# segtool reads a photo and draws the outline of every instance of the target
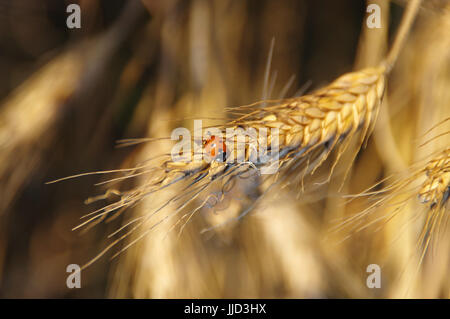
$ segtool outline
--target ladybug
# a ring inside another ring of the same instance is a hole
[[[204,152],[210,161],[211,160],[221,161],[225,161],[226,157],[226,145],[224,141],[221,137],[215,136],[214,135],[207,139],[204,143]]]

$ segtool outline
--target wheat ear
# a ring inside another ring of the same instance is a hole
[[[416,212],[417,217],[425,216],[425,220],[417,242],[417,249],[421,252],[418,265],[420,266],[433,238],[437,235],[444,224],[444,219],[448,219],[447,213],[450,194],[450,148],[446,148],[411,166],[406,174],[397,174],[386,178],[360,194],[348,196],[352,199],[358,197],[366,197],[373,200],[372,204],[364,210],[346,219],[331,229],[331,232],[342,231],[345,227],[347,235],[345,239],[350,238],[351,234],[381,223],[385,223],[403,211],[404,208],[413,198],[426,206]],[[371,216],[385,209],[389,211],[369,220]],[[389,184],[380,190],[372,191],[383,182]],[[446,132],[435,137],[447,136],[450,132]],[[412,217],[411,221],[416,218]]]
[[[418,198],[421,203],[429,205],[429,208],[427,212],[427,217],[421,233],[419,237],[419,243],[423,248],[422,260],[433,236],[436,232],[438,233],[447,210],[448,210],[447,204],[450,196],[450,148],[447,148],[432,158],[422,171],[422,175],[425,176],[425,180],[422,184],[418,192]]]
[[[136,218],[119,229],[114,235],[125,232],[89,263],[85,267],[89,265],[108,250],[138,230],[142,230],[141,238],[157,225],[177,215],[197,199],[204,199],[201,205],[189,213],[189,218],[196,212],[208,203],[208,198],[215,197],[216,202],[220,201],[225,193],[231,188],[237,177],[245,177],[250,173],[257,174],[267,162],[254,161],[254,152],[259,151],[262,144],[270,145],[273,138],[271,128],[279,129],[279,159],[277,163],[279,171],[284,176],[279,180],[285,180],[300,166],[303,172],[300,176],[313,173],[329,156],[332,151],[337,150],[336,160],[330,172],[330,177],[338,160],[354,136],[359,135],[359,146],[361,146],[371,133],[383,98],[386,76],[393,64],[416,12],[415,7],[421,1],[413,0],[408,7],[406,17],[402,23],[401,31],[394,42],[393,51],[388,55],[388,59],[379,66],[344,74],[330,84],[312,93],[296,98],[274,101],[263,101],[252,105],[235,108],[231,111],[240,115],[237,119],[219,127],[223,134],[228,128],[259,129],[267,129],[268,135],[262,139],[256,139],[242,150],[245,161],[240,163],[214,160],[210,162],[203,160],[195,160],[195,154],[191,153],[192,161],[173,161],[169,154],[161,154],[162,163],[155,165],[150,161],[133,168],[123,170],[124,175],[105,182],[116,182],[133,177],[145,175],[149,176],[145,183],[125,192],[110,191],[96,199],[104,198],[113,193],[121,196],[120,200],[85,216],[86,220],[76,228],[97,223],[114,214],[137,204],[145,197],[176,184],[183,185],[181,192],[147,215]],[[170,205],[178,205],[174,213],[148,225],[150,219]],[[222,183],[222,191],[219,195],[211,193],[210,189],[214,183]],[[237,218],[244,216],[255,205],[253,205]],[[234,137],[226,143],[235,143],[238,137]]]
[[[420,7],[422,0],[413,0],[409,1],[401,23],[395,39],[393,44],[385,60],[387,70],[391,70],[393,67],[397,59],[401,49],[404,45],[405,41]]]
[[[343,75],[329,85],[311,94],[297,98],[285,100],[281,103],[263,108],[249,111],[249,107],[238,108],[248,113],[221,128],[268,128],[278,128],[280,133],[279,144],[280,159],[279,164],[280,172],[289,173],[301,164],[306,163],[307,172],[311,173],[323,162],[337,145],[340,154],[344,151],[353,136],[360,132],[360,145],[369,134],[379,109],[384,90],[385,76],[385,68],[381,66]],[[140,202],[144,197],[173,185],[185,183],[183,191],[146,216],[135,220],[120,229],[132,228],[106,248],[109,249],[136,231],[145,228],[151,218],[169,205],[179,205],[172,216],[165,216],[150,225],[150,229],[180,212],[195,200],[212,196],[210,189],[214,183],[222,182],[223,194],[234,178],[244,176],[267,164],[247,161],[242,163],[211,161],[173,162],[168,154],[163,156],[167,159],[157,168],[148,163],[137,167],[122,177],[127,178],[152,173],[147,182],[129,191],[122,192],[120,200],[88,215],[86,221],[77,227],[99,222],[114,212],[123,210]],[[253,151],[259,147],[258,142],[256,148],[246,144],[244,151],[246,160],[250,159]],[[269,144],[272,137],[269,133],[265,145]],[[246,210],[238,217],[240,218],[250,210]],[[208,203],[204,200],[203,205]],[[195,212],[202,208],[198,207]]]
[[[428,203],[432,206],[444,206],[448,200],[450,191],[450,148],[447,148],[437,156],[431,159],[424,170],[424,174],[426,175],[426,179],[421,188],[418,195],[419,199],[422,203]]]

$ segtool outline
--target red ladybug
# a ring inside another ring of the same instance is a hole
[[[221,137],[218,137],[213,135],[209,139],[205,141],[204,146],[204,150],[205,154],[210,158],[208,159],[215,160],[224,161],[226,158],[226,145],[224,141]]]

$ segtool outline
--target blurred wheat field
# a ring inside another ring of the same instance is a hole
[[[207,124],[218,125],[214,118],[233,119],[227,107],[245,105],[260,100],[299,96],[323,87],[342,74],[379,64],[391,45],[407,1],[370,0],[320,1],[294,0],[272,1],[199,0],[141,1],[78,1],[83,16],[81,29],[66,29],[65,1],[0,1],[0,194],[0,297],[215,298],[450,298],[449,228],[446,223],[434,238],[421,264],[417,244],[430,206],[411,194],[396,217],[368,226],[377,216],[391,216],[403,194],[393,194],[392,201],[380,206],[362,221],[364,227],[357,231],[341,229],[334,233],[329,230],[373,204],[371,196],[344,196],[360,193],[391,175],[407,179],[409,170],[449,147],[450,111],[450,5],[447,0],[424,1],[406,42],[387,80],[386,89],[374,131],[361,151],[353,144],[343,154],[329,183],[317,184],[327,179],[337,154],[333,153],[313,175],[306,178],[304,192],[298,183],[268,193],[246,217],[204,233],[200,231],[237,217],[251,205],[265,186],[255,190],[252,179],[238,184],[219,206],[199,210],[179,235],[171,223],[161,223],[129,248],[140,232],[126,239],[116,251],[108,252],[82,272],[82,289],[66,288],[66,266],[70,264],[86,264],[112,242],[107,236],[134,219],[143,217],[183,190],[177,185],[149,196],[120,215],[85,230],[70,231],[81,222],[79,218],[120,198],[112,192],[104,201],[83,205],[85,198],[103,194],[109,185],[94,186],[108,179],[101,175],[91,175],[48,185],[48,181],[73,174],[132,167],[159,154],[169,152],[173,144],[164,140],[117,149],[116,141],[121,139],[170,136],[175,127],[193,128],[193,119],[204,119]],[[380,5],[382,29],[366,28],[366,6],[371,3]],[[369,264],[380,264],[382,275],[381,289],[369,289],[366,284]],[[149,180],[145,174],[112,186],[122,189],[144,186]],[[346,163],[352,162],[352,152],[357,156],[345,180]],[[389,188],[388,180],[375,187],[375,191]],[[448,201],[444,203],[444,221],[449,217]],[[424,181],[405,179],[413,186]],[[128,248],[113,259],[108,259],[123,248]],[[195,209],[200,203],[192,202],[187,209]],[[170,206],[165,214],[175,213]]]

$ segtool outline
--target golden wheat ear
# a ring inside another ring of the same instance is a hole
[[[422,204],[415,210],[414,216],[410,216],[410,222],[418,218],[424,218],[422,229],[418,237],[416,248],[419,255],[418,267],[420,266],[433,240],[437,238],[447,225],[449,217],[450,179],[450,148],[449,147],[428,156],[410,167],[406,173],[396,174],[376,184],[370,189],[349,197],[354,198],[364,197],[374,202],[362,211],[341,221],[331,229],[331,233],[341,232],[346,234],[345,240],[355,233],[377,225],[382,226],[404,211],[405,206],[410,203]],[[446,119],[425,133],[427,134],[450,119]],[[449,136],[450,132],[446,132],[429,139],[432,140],[438,137]],[[388,185],[378,190],[371,190],[385,182]]]
[[[424,169],[423,173],[426,177],[417,195],[421,203],[428,205],[428,209],[426,219],[421,233],[419,237],[418,246],[422,250],[422,254],[420,258],[421,263],[430,244],[435,237],[439,236],[442,225],[448,224],[444,221],[449,219],[448,213],[450,212],[448,205],[450,193],[450,147],[445,150],[431,159],[428,164]]]
[[[233,109],[242,115],[238,118],[218,127],[224,137],[227,129],[243,129],[248,131],[264,129],[268,134],[261,139],[256,139],[253,145],[246,145],[242,152],[243,162],[214,160],[208,163],[203,158],[197,161],[194,150],[191,155],[192,161],[173,161],[168,154],[157,168],[146,165],[127,171],[123,179],[139,176],[148,175],[144,182],[128,191],[110,192],[98,198],[103,198],[111,194],[120,194],[119,200],[88,215],[89,218],[76,228],[95,223],[138,204],[146,197],[169,188],[176,189],[175,194],[166,201],[145,216],[140,216],[128,222],[112,235],[124,233],[82,269],[96,260],[108,250],[122,242],[134,232],[138,232],[137,237],[124,247],[119,253],[132,245],[149,233],[153,228],[187,210],[187,221],[203,207],[210,205],[212,197],[213,202],[220,202],[236,180],[254,178],[253,189],[261,185],[258,181],[259,170],[267,165],[267,161],[260,161],[254,152],[259,153],[261,147],[271,145],[275,138],[271,129],[278,129],[278,158],[276,163],[280,178],[276,183],[285,182],[300,168],[303,176],[314,173],[334,150],[338,154],[329,175],[330,179],[337,162],[355,136],[359,135],[358,146],[350,163],[348,170],[358,151],[373,129],[385,90],[386,77],[393,66],[417,11],[420,1],[414,0],[409,4],[391,51],[381,65],[342,75],[330,84],[312,93],[295,98],[271,101],[262,101],[263,106],[256,104]],[[253,209],[260,198],[272,188],[270,187],[241,212],[238,219]],[[154,222],[150,219],[172,206],[171,213]],[[125,145],[153,140],[144,139],[135,141],[124,140]],[[233,136],[227,143],[238,144],[238,136]],[[202,204],[191,209],[189,205],[198,200]],[[220,192],[212,192],[213,186],[219,184]],[[208,153],[206,142],[201,151]],[[119,177],[110,182],[121,181]]]
[[[449,199],[450,179],[450,148],[447,148],[438,155],[431,159],[424,169],[424,174],[426,175],[426,179],[421,188],[418,194],[418,197],[421,202],[429,204],[431,207],[436,206],[444,207]]]

